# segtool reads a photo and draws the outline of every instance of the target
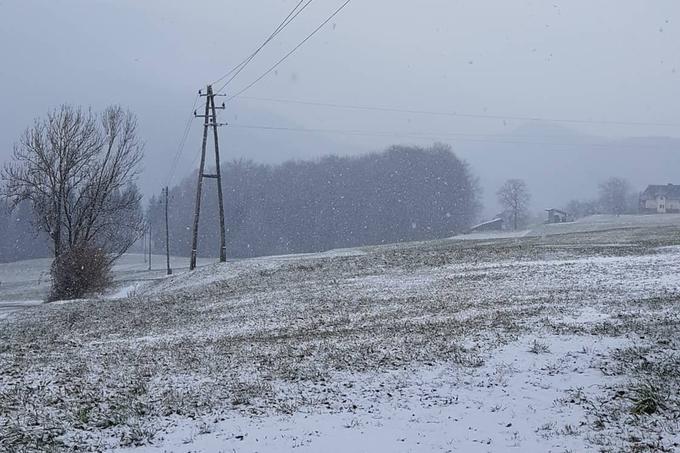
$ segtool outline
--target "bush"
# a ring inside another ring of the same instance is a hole
[[[101,292],[108,288],[112,284],[111,271],[111,261],[105,252],[98,248],[86,246],[79,246],[61,254],[53,263],[51,268],[52,286],[48,301],[65,300],[81,298],[88,295]]]

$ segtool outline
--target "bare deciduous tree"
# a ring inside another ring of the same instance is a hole
[[[573,199],[564,207],[564,211],[568,213],[569,217],[573,219],[579,219],[588,216],[593,215],[598,213],[599,206],[597,200],[579,200]]]
[[[497,192],[498,201],[504,209],[511,217],[514,231],[525,221],[528,216],[528,207],[530,199],[530,195],[528,191],[526,183],[520,179],[509,179],[504,184]]]
[[[607,213],[616,215],[620,215],[629,211],[629,202],[631,191],[631,187],[628,181],[622,178],[617,177],[613,177],[608,179],[599,185],[599,200],[602,210]]]
[[[143,147],[137,136],[135,115],[118,107],[109,107],[100,115],[67,105],[63,105],[29,127],[15,146],[12,161],[4,166],[1,173],[4,183],[4,191],[13,206],[23,201],[29,201],[33,207],[37,228],[48,233],[51,237],[55,258],[64,251],[85,246],[100,248],[114,260],[127,250],[140,236],[142,229],[141,195],[134,184],[143,154]]]

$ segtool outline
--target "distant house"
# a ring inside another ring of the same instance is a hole
[[[680,213],[680,185],[668,184],[666,185],[649,185],[645,191],[641,194],[639,199],[640,205],[640,212],[644,214],[662,213]]]
[[[546,223],[550,224],[567,222],[567,217],[568,217],[567,213],[561,210],[557,209],[546,209],[548,214],[548,218]]]
[[[503,228],[503,218],[496,218],[491,220],[481,223],[470,228],[469,233],[485,232],[496,231],[501,231]]]

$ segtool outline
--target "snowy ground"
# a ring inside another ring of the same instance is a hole
[[[0,263],[0,319],[17,310],[42,303],[47,298],[50,284],[50,269],[51,259],[33,259],[11,263]],[[150,280],[162,278],[166,275],[166,256],[152,255],[152,270],[148,270],[147,258],[140,254],[125,254],[115,264],[113,268],[115,287],[106,298],[116,298],[125,297],[138,286]],[[171,257],[171,265],[174,273],[182,273],[188,271],[188,258],[182,257]],[[215,260],[199,260],[199,265],[206,265]]]
[[[655,214],[651,215],[594,215],[579,219],[573,222],[535,225],[520,231],[484,232],[464,234],[453,237],[458,240],[476,240],[503,239],[527,237],[541,237],[567,234],[608,231],[634,228],[665,227],[680,227],[680,214]]]
[[[203,267],[196,272],[144,282],[128,298],[85,301],[27,308],[0,321],[0,451],[218,452],[321,451],[460,451],[464,452],[673,451],[680,450],[680,306],[680,227],[648,226],[640,228],[488,241],[434,241],[297,256],[253,259]]]

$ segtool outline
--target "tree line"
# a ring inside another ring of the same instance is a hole
[[[582,200],[574,199],[561,208],[566,213],[569,220],[576,220],[587,216],[599,214],[619,215],[640,213],[639,200],[638,194],[633,191],[632,186],[625,178],[617,177],[611,177],[599,183],[597,197]],[[529,208],[531,197],[529,189],[525,181],[521,179],[508,179],[497,191],[498,202],[503,210],[498,216],[503,219],[505,228],[515,230],[526,227],[530,223],[540,221],[543,215],[542,211],[538,216],[533,218]]]
[[[589,215],[600,214],[620,215],[627,214],[639,214],[639,194],[634,191],[629,181],[624,178],[618,177],[610,177],[598,185],[598,191],[597,196],[589,199],[581,200],[572,200],[563,208],[569,215],[572,219],[578,219]]]
[[[439,238],[465,231],[475,221],[480,208],[478,183],[467,163],[456,156],[448,145],[436,144],[430,147],[394,146],[383,152],[353,157],[330,156],[314,161],[289,161],[279,165],[268,165],[241,160],[224,163],[222,169],[228,257],[243,257],[320,251],[337,248]],[[196,183],[195,176],[187,178],[169,191],[171,254],[186,256],[190,254]],[[217,256],[219,251],[218,209],[214,184],[204,184],[198,256]],[[157,253],[164,253],[165,239],[162,197],[154,196],[150,201],[147,216],[151,225],[153,250]]]
[[[19,203],[14,209],[10,209],[8,203],[4,200],[0,198],[0,262],[10,262],[20,260],[38,258],[42,258],[50,255],[49,244],[49,238],[46,234],[34,231],[32,220],[33,213],[30,203],[26,202]]]

